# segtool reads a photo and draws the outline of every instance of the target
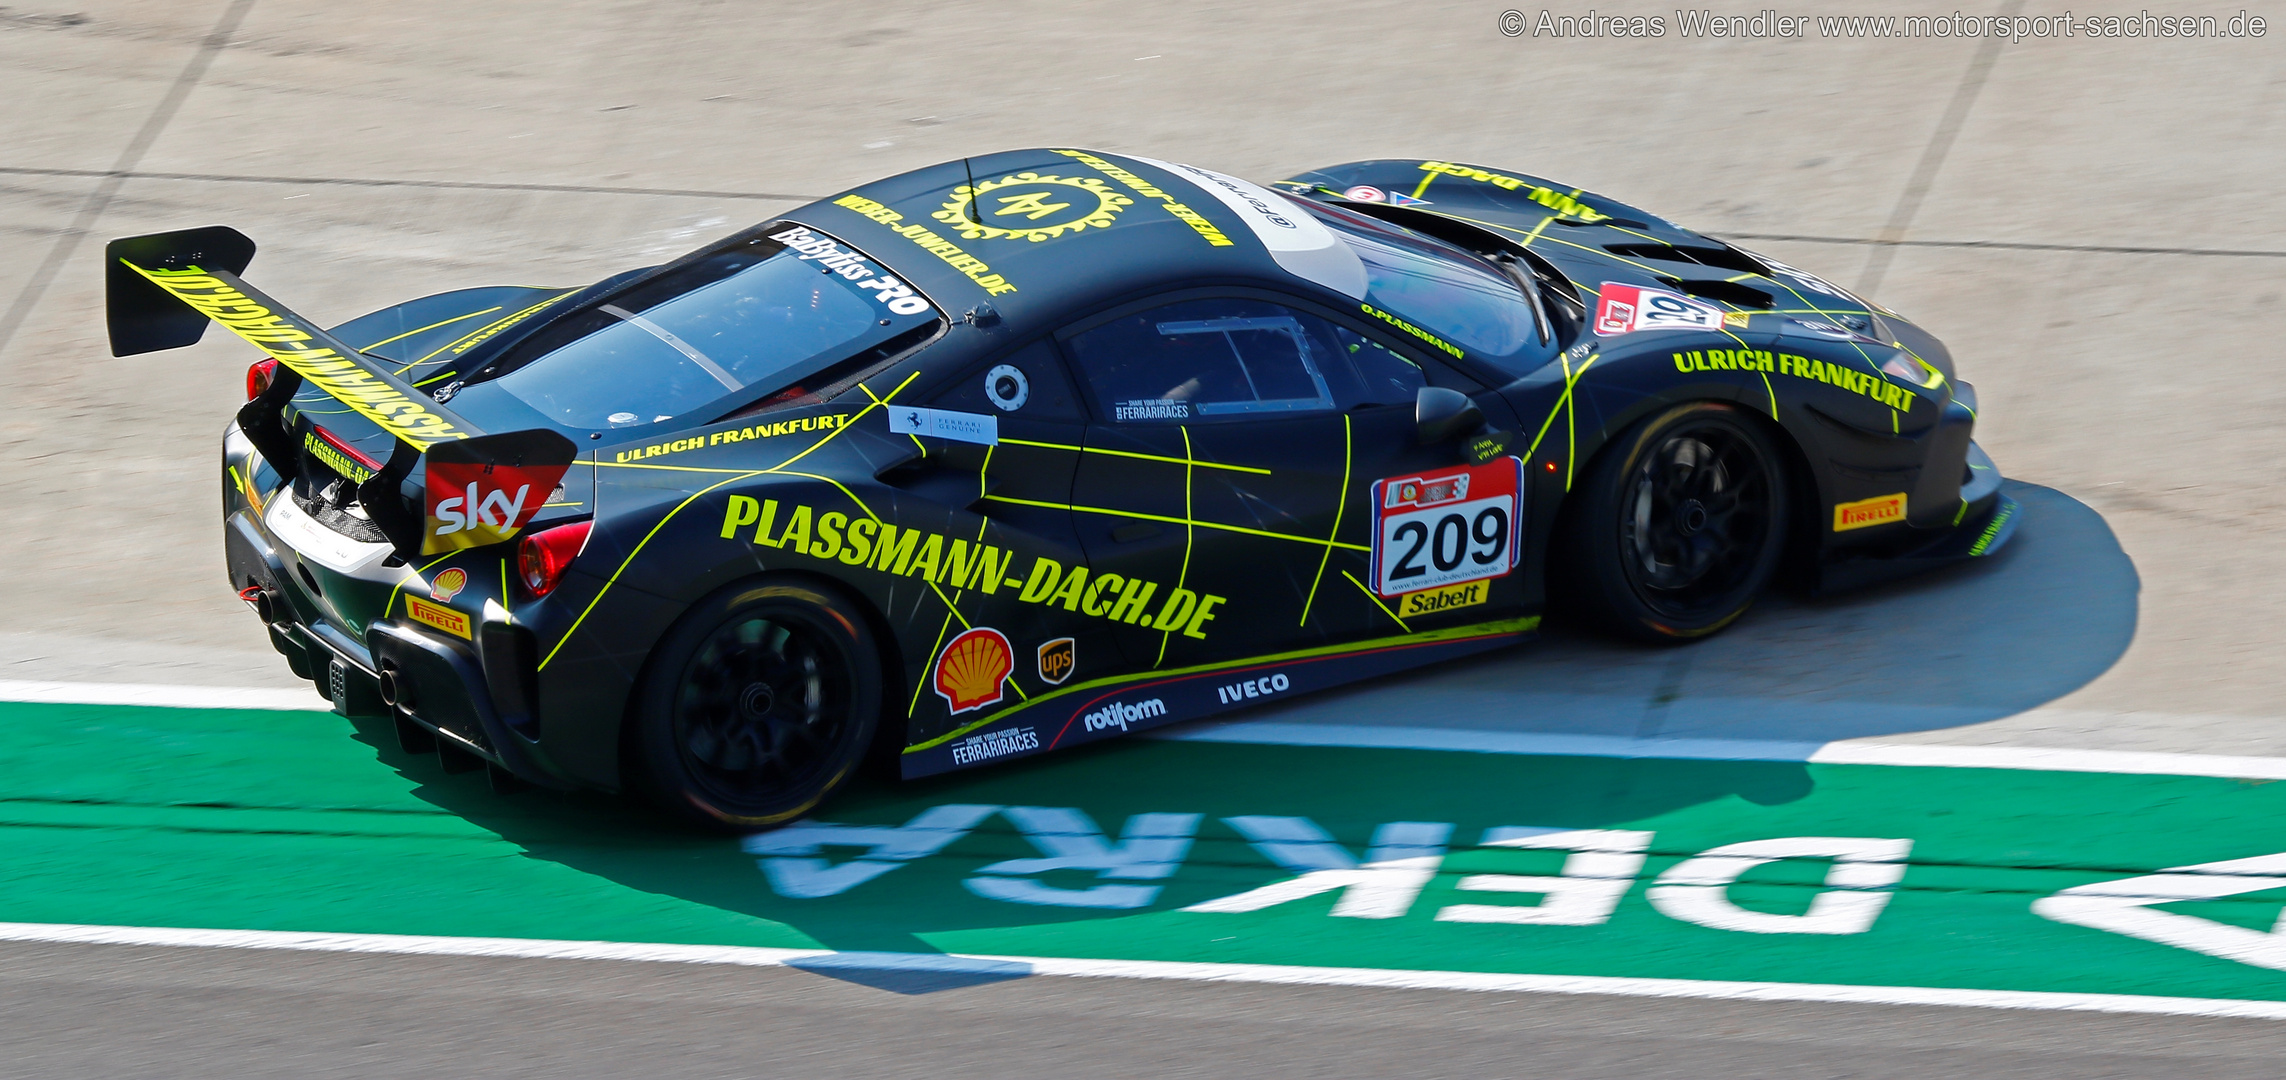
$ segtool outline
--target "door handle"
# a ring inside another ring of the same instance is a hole
[[[932,464],[926,454],[917,446],[878,467],[873,472],[874,480],[884,483],[901,486],[912,482],[931,470]]]

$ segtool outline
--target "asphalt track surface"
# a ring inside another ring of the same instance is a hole
[[[0,8],[0,393],[0,680],[294,688],[220,578],[211,457],[247,358],[230,342],[116,361],[103,348],[97,251],[109,236],[225,221],[263,243],[254,279],[326,320],[454,286],[574,283],[674,254],[810,197],[966,151],[1052,143],[1149,154],[1267,180],[1331,161],[1414,154],[1531,171],[1613,195],[1871,293],[1945,337],[1983,398],[1979,434],[2031,512],[2012,550],[1993,564],[1833,600],[1775,599],[1717,641],[1670,653],[1627,650],[1563,632],[1516,652],[1246,716],[1352,745],[1432,727],[1595,755],[1617,746],[1908,746],[2286,757],[2279,686],[2286,555],[2277,333],[2286,327],[2285,71],[2276,35],[2257,41],[1538,41],[1498,33],[1499,5],[1246,7],[1079,4],[796,6],[567,2],[546,7],[198,1]],[[2273,1019],[1042,976],[919,985],[797,968],[12,941],[0,949],[0,1076],[630,1075],[2275,1076],[2283,1027]],[[164,888],[166,850],[118,820],[94,821],[36,865],[71,889],[9,891],[0,919],[158,926],[235,925],[224,898],[170,923],[114,898]],[[2276,971],[2145,947],[2074,990],[2273,1000]],[[2208,827],[2151,809],[2116,824],[2239,846],[2120,854],[2126,872],[2286,849],[2260,834],[2269,817],[2217,787]],[[381,753],[431,808],[500,844],[548,847],[518,822],[606,812],[524,795],[504,811]],[[1294,803],[1358,849],[1337,820],[1393,821],[1362,787]],[[1051,800],[1059,772],[993,771],[999,801]],[[35,754],[0,779],[22,791],[85,780]],[[394,924],[303,928],[449,933],[411,911]],[[128,774],[70,806],[130,803]],[[1817,804],[1771,793],[1708,807]],[[318,740],[372,751],[316,716]],[[227,758],[201,751],[179,759],[227,773]],[[1810,766],[1820,797],[1851,788]]]

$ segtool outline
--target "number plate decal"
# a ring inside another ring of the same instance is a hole
[[[1506,575],[1517,565],[1521,553],[1518,539],[1523,497],[1523,462],[1507,455],[1478,466],[1462,466],[1376,481],[1371,489],[1374,517],[1372,573],[1375,592],[1386,599]]]
[[[1720,330],[1724,325],[1724,311],[1715,305],[1667,290],[1647,288],[1606,281],[1600,288],[1595,331],[1601,337],[1611,337],[1641,331],[1677,330]]]

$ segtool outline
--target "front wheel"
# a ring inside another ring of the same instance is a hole
[[[729,587],[696,604],[655,649],[632,715],[635,784],[670,814],[694,824],[717,829],[750,830],[789,821],[813,808],[848,778],[862,760],[872,741],[882,702],[879,652],[865,621],[849,602],[826,590],[803,582],[764,582]]]
[[[1774,575],[1785,543],[1789,492],[1777,449],[1759,424],[1732,406],[1705,402],[1680,406],[1641,422],[1612,443],[1589,471],[1564,529],[1558,586],[1588,618],[1626,636],[1653,642],[1672,642],[1712,635],[1741,616]]]

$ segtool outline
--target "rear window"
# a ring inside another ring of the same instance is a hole
[[[633,427],[678,418],[726,398],[776,390],[799,394],[799,385],[889,345],[921,339],[940,316],[928,300],[873,260],[838,240],[808,227],[788,224],[607,299],[536,335],[462,393],[477,396],[487,389],[510,396],[558,424],[586,430]]]

